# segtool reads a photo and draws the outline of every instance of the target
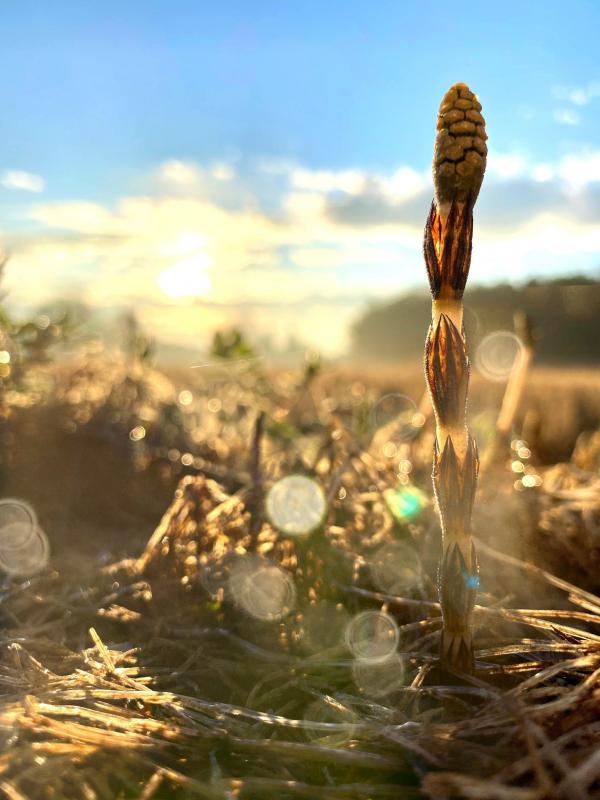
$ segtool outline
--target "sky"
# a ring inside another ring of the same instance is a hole
[[[82,300],[100,310],[134,307],[147,332],[161,340],[201,351],[215,329],[237,324],[256,337],[268,334],[282,347],[291,335],[331,356],[347,349],[350,325],[366,306],[427,286],[421,252],[422,229],[432,196],[430,171],[437,107],[445,91],[456,81],[466,81],[482,102],[489,136],[488,169],[476,209],[471,283],[487,283],[576,273],[600,276],[600,62],[597,45],[600,4],[584,0],[446,4],[438,2],[277,1],[208,3],[184,0],[24,1],[1,6],[0,91],[0,246],[9,257],[2,286],[8,305],[23,310],[58,297]]]

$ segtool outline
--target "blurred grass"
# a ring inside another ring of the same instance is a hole
[[[497,798],[596,797],[599,787],[597,702],[600,689],[600,604],[588,569],[600,551],[594,532],[599,508],[597,451],[580,439],[578,464],[567,462],[582,431],[600,429],[600,377],[585,371],[534,370],[513,434],[531,450],[522,467],[542,477],[541,487],[516,491],[515,451],[483,478],[475,522],[482,559],[482,579],[477,608],[477,677],[442,673],[436,659],[440,619],[434,580],[439,547],[437,519],[429,502],[403,520],[383,493],[417,489],[430,499],[431,423],[404,439],[379,435],[373,412],[380,397],[398,392],[420,403],[423,383],[421,369],[270,370],[261,363],[237,362],[163,374],[141,364],[87,356],[67,364],[37,365],[22,388],[5,396],[3,494],[31,501],[51,541],[54,555],[48,568],[35,577],[4,582],[0,720],[0,791],[9,798],[205,797],[210,798],[355,798],[411,796]],[[252,556],[279,565],[295,580],[297,607],[280,621],[264,622],[246,613],[225,591],[232,559]],[[305,542],[280,536],[263,514],[263,493],[278,478],[299,471],[319,481],[330,501],[325,524]],[[362,610],[384,608],[399,625],[403,680],[380,686],[381,674],[368,669],[366,683],[343,639],[344,624]],[[379,549],[403,544],[419,563],[420,580],[390,594],[377,584],[370,566]],[[483,448],[500,406],[502,386],[474,376],[470,409]],[[265,414],[256,476],[256,418]],[[162,516],[162,527],[145,559],[138,558]],[[207,591],[206,574],[221,580]]]

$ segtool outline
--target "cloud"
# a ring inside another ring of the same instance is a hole
[[[228,307],[258,305],[295,306],[312,298],[344,297],[350,304],[357,301],[336,277],[297,275],[281,266],[283,249],[303,244],[311,238],[300,218],[281,223],[262,212],[250,209],[229,210],[201,198],[163,197],[124,197],[113,207],[86,202],[41,204],[30,209],[30,218],[42,226],[42,232],[33,239],[13,239],[8,275],[11,296],[22,303],[37,291],[48,294],[64,291],[68,281],[89,303],[120,304],[129,302],[160,303],[168,299],[187,304],[199,301]],[[43,286],[34,276],[45,275]]]
[[[547,277],[553,274],[580,272],[582,263],[597,269],[596,257],[600,247],[600,226],[571,220],[567,221],[554,214],[544,214],[530,221],[516,232],[507,228],[501,235],[482,227],[474,243],[471,280],[485,282],[510,280],[520,282],[532,277]]]
[[[111,228],[113,216],[109,209],[99,204],[85,201],[51,203],[33,207],[29,216],[34,220],[41,223],[46,227],[72,231],[82,235],[117,234],[116,228]]]
[[[156,279],[156,283],[163,293],[171,298],[195,296],[201,296],[211,290],[211,284],[209,273],[211,258],[205,252],[199,252],[179,261],[160,272]]]
[[[19,190],[36,193],[41,193],[45,187],[45,181],[41,176],[31,173],[23,171],[11,170],[7,170],[2,175],[0,182],[7,189]]]
[[[429,170],[423,173],[408,166],[401,166],[389,174],[385,174],[358,169],[335,171],[300,169],[287,161],[276,165],[278,173],[286,176],[292,190],[286,196],[284,202],[286,211],[295,219],[302,220],[305,225],[310,219],[314,226],[330,226],[341,225],[347,228],[380,228],[394,223],[403,226],[421,226],[422,220],[430,201],[423,200],[426,194],[431,194],[431,176]],[[399,231],[399,237],[403,238],[405,231]]]
[[[347,246],[340,244],[339,246],[331,245],[327,247],[317,245],[295,248],[290,251],[290,258],[292,262],[303,269],[329,270],[356,265],[365,265],[376,264],[380,266],[391,264],[398,264],[401,257],[401,249],[397,246],[375,243],[370,244]]]
[[[557,123],[572,126],[580,125],[581,120],[580,115],[575,111],[571,109],[559,109],[554,112],[553,117]]]
[[[296,168],[291,170],[290,179],[291,185],[296,189],[326,193],[338,191],[353,195],[359,193],[363,188],[365,180],[365,173],[355,169],[339,171],[315,170]]]
[[[491,230],[503,230],[508,227],[521,228],[541,215],[554,214],[558,219],[592,223],[600,218],[600,150],[583,150],[566,156],[554,163],[532,162],[522,153],[490,153],[485,183],[477,207],[478,222]],[[336,223],[369,229],[392,225],[408,229],[420,228],[432,195],[432,187],[424,182],[422,190],[406,199],[397,200],[383,189],[383,181],[367,181],[363,191],[350,197],[339,197],[331,195],[313,200],[313,206]]]
[[[329,198],[325,210],[328,217],[333,223],[356,227],[377,227],[394,225],[406,228],[422,228],[424,218],[431,202],[432,190],[422,192],[406,200],[397,200],[384,191],[378,185],[369,185],[365,192],[350,198]]]
[[[204,167],[194,162],[171,159],[162,163],[155,172],[155,177],[158,183],[163,189],[192,190],[206,189],[211,183],[228,183],[234,180],[236,173],[234,166],[230,162],[221,160]]]
[[[491,150],[488,155],[486,171],[488,176],[492,176],[501,180],[508,179],[513,179],[523,174],[526,171],[527,161],[524,155],[520,153],[507,153],[503,154]]]
[[[166,183],[186,187],[199,185],[203,177],[203,171],[194,163],[173,159],[163,163],[157,171],[158,178]]]
[[[531,176],[533,180],[540,182],[545,182],[550,180],[554,177],[555,173],[554,168],[549,164],[545,163],[541,163],[533,166],[531,170]]]
[[[560,100],[578,108],[582,108],[586,106],[594,100],[600,97],[600,81],[592,81],[584,86],[576,87],[558,86],[554,88],[554,95]],[[570,126],[576,126],[580,124],[581,120],[581,116],[579,112],[573,108],[562,108],[555,110],[553,115],[556,122]]]
[[[579,153],[567,155],[561,160],[558,166],[558,172],[562,180],[574,190],[579,191],[583,188],[589,185],[600,182],[600,150],[586,150]]]
[[[395,200],[400,200],[417,195],[430,183],[429,172],[422,174],[408,166],[401,166],[389,175],[354,169],[336,171],[328,170],[312,170],[283,163],[279,168],[281,174],[287,174],[292,189],[319,194],[339,193],[354,196],[370,191],[379,192]]]
[[[223,161],[219,161],[211,164],[210,175],[216,180],[226,182],[232,181],[235,177],[235,171],[232,165]]]
[[[554,92],[555,96],[561,100],[565,100],[577,106],[584,106],[588,104],[594,99],[600,97],[600,81],[594,81],[589,83],[584,87],[565,87],[563,86],[555,87]]]
[[[313,269],[334,268],[340,266],[343,262],[343,254],[340,249],[332,247],[321,247],[317,245],[293,249],[290,254],[292,261],[297,265],[306,269]]]
[[[274,333],[279,342],[293,334],[332,354],[344,346],[349,322],[366,302],[393,297],[407,287],[426,286],[421,254],[423,225],[432,197],[431,175],[404,164],[387,173],[363,169],[315,170],[288,161],[227,170],[227,162],[198,163],[169,160],[147,175],[147,190],[135,196],[126,192],[113,204],[84,200],[39,202],[28,207],[26,226],[4,238],[11,255],[5,280],[11,303],[40,303],[56,295],[77,296],[93,305],[119,307],[135,305],[141,320],[157,338],[187,345],[193,340],[200,350],[217,326],[237,323],[256,336]],[[580,150],[554,162],[535,162],[522,153],[491,153],[486,180],[477,205],[472,277],[475,282],[517,278],[595,268],[600,244],[600,150]]]

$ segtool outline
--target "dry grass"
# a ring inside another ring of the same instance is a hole
[[[385,376],[326,376],[306,388],[298,374],[229,376],[221,382],[197,376],[176,390],[163,378],[161,397],[147,395],[158,375],[111,373],[89,366],[76,404],[39,399],[30,410],[13,408],[10,418],[23,437],[12,465],[32,463],[40,427],[53,424],[55,448],[68,440],[88,454],[77,476],[73,463],[45,471],[46,485],[36,493],[15,470],[11,489],[34,501],[57,553],[48,570],[30,580],[5,582],[0,609],[3,614],[0,720],[0,793],[9,798],[294,798],[391,798],[408,796],[475,798],[599,798],[600,601],[578,559],[600,505],[596,479],[589,467],[563,466],[561,479],[539,466],[545,484],[533,490],[514,492],[515,474],[504,468],[482,485],[482,504],[498,522],[477,528],[484,581],[474,612],[477,629],[476,673],[470,676],[441,671],[436,654],[440,619],[434,583],[438,529],[433,507],[426,505],[411,519],[395,518],[383,493],[392,486],[402,490],[400,462],[411,461],[411,482],[427,491],[432,431],[428,425],[414,441],[400,443],[393,455],[363,422],[369,402],[392,387]],[[264,518],[254,490],[299,469],[315,476],[331,499],[326,523],[308,546],[277,534]],[[404,678],[382,689],[377,671],[362,680],[342,639],[331,634],[331,619],[348,620],[362,610],[385,607],[399,625]],[[278,622],[263,622],[244,613],[222,589],[234,552],[274,561],[293,577],[298,599],[294,611]],[[402,542],[423,565],[420,582],[388,595],[375,584],[368,566],[377,547]],[[73,530],[62,548],[52,523],[66,479],[87,485],[86,468],[94,473],[96,495],[86,518],[83,503],[78,508],[80,544]],[[165,495],[188,472],[146,555],[139,528],[151,533],[140,487],[135,518],[122,523],[129,488],[149,481],[148,504],[160,485]],[[145,404],[156,411],[142,465],[127,432]],[[79,413],[90,391],[97,400],[74,433],[58,433],[63,413]],[[553,538],[557,576],[524,559],[548,550],[539,537]],[[265,414],[258,475],[252,449],[257,399]],[[163,452],[174,449],[172,435],[200,461],[187,468]],[[527,396],[548,410],[547,380],[535,376]],[[567,537],[552,514],[579,514],[580,527]],[[307,622],[316,609],[327,614],[316,639]],[[194,403],[183,407],[175,401],[181,387],[193,390]],[[181,412],[173,431],[160,428],[173,407]],[[115,453],[115,436],[123,443],[122,455],[103,463],[103,453]],[[53,377],[64,390],[74,379],[70,372]],[[206,577],[221,574],[224,580],[207,591]],[[560,381],[575,395],[576,382],[567,376]],[[124,419],[110,421],[116,403]],[[483,406],[483,385],[473,389]],[[123,401],[123,381],[131,390]]]
[[[520,408],[516,415],[515,430],[521,434],[525,425],[527,437],[534,445],[536,458],[543,465],[570,460],[578,436],[585,430],[592,432],[600,428],[600,371],[581,368],[566,369],[543,367],[536,367],[535,363],[529,374]],[[336,380],[351,386],[357,382],[366,391],[378,396],[391,392],[401,392],[413,398],[418,404],[424,390],[421,364],[416,362],[412,365],[393,369],[388,366],[361,365],[360,369],[347,367],[322,378],[328,392],[332,391]],[[468,409],[471,424],[476,426],[476,434],[480,449],[484,449],[492,433],[502,401],[505,383],[491,383],[478,373],[476,367],[471,374]]]

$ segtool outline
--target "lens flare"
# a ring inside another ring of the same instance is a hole
[[[383,544],[369,559],[368,564],[372,579],[378,589],[388,594],[401,596],[420,585],[422,579],[421,572],[421,566],[419,558],[413,547],[400,541]]]
[[[352,667],[354,682],[361,693],[373,698],[381,698],[389,695],[402,688],[405,684],[405,666],[402,657],[396,653],[379,662],[356,660]]]
[[[24,546],[4,548],[0,549],[0,569],[11,575],[27,577],[35,574],[45,567],[49,558],[49,544],[45,533],[39,528],[35,528],[32,535],[29,535]],[[9,532],[9,537],[13,542],[15,537],[14,532]],[[1,529],[0,534],[0,541],[3,533],[6,529]]]
[[[188,406],[192,404],[194,398],[192,392],[188,390],[183,390],[178,394],[178,399],[179,403],[183,406]]]
[[[519,364],[523,355],[523,345],[520,339],[513,333],[509,331],[495,331],[484,338],[477,348],[475,362],[478,370],[483,376],[492,381],[499,382],[507,380],[513,371]]]
[[[338,702],[333,698],[313,700],[307,707],[304,714],[306,737],[313,741],[317,741],[321,744],[333,747],[341,747],[353,738],[355,732],[357,717],[355,713]]]
[[[384,492],[384,498],[389,509],[393,516],[400,522],[407,522],[419,515],[427,503],[427,497],[421,490],[414,486],[408,486],[400,489],[389,489]]]
[[[200,251],[175,263],[157,275],[156,282],[163,293],[174,299],[206,295],[211,289],[210,269],[213,262],[207,253]]]
[[[280,619],[288,613],[294,607],[296,599],[296,591],[291,576],[281,568],[260,559],[249,556],[239,560],[232,568],[228,582],[229,589],[236,603],[250,615],[258,619],[266,621],[272,621]]]
[[[365,611],[353,618],[346,629],[346,644],[356,659],[371,662],[383,661],[388,658],[396,651],[399,641],[399,631],[396,623],[391,616],[384,612],[370,611]]]
[[[45,567],[49,558],[49,544],[46,536],[39,526],[35,512],[29,504],[17,499],[8,498],[0,502],[0,568],[9,574],[17,576],[29,576],[35,574]]]
[[[399,393],[390,393],[380,398],[373,408],[371,418],[371,422],[373,430],[389,429],[389,439],[396,442],[410,441],[420,432],[425,420],[423,414],[419,412],[417,405],[410,397]]]
[[[34,537],[34,533],[38,524],[35,512],[29,504],[21,500],[9,498],[0,501],[0,550],[20,548],[26,545],[29,539]]]
[[[291,475],[280,480],[271,487],[266,499],[266,508],[268,516],[273,525],[284,534],[296,536],[309,533],[317,528],[321,523],[326,513],[326,501],[322,489],[313,479],[300,475]]]

